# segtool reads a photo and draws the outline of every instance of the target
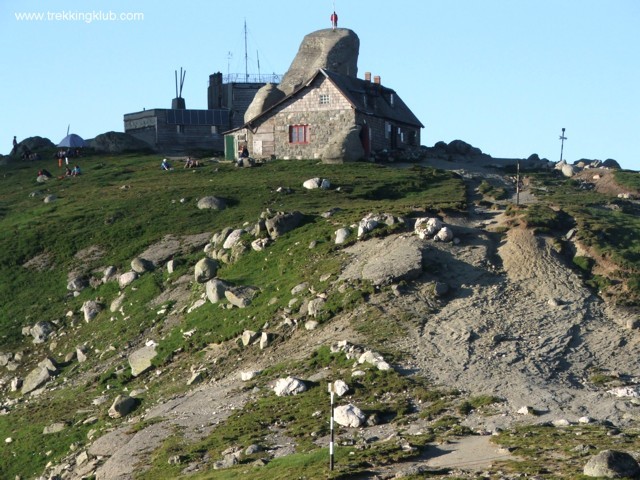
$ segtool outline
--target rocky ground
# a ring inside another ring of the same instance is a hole
[[[394,369],[427,378],[435,384],[474,395],[492,395],[505,400],[491,416],[471,414],[464,424],[477,432],[487,433],[522,422],[607,420],[621,426],[637,421],[637,406],[634,398],[618,397],[588,381],[593,372],[605,372],[620,379],[621,384],[634,385],[640,345],[637,332],[627,328],[628,313],[609,308],[582,281],[557,252],[553,241],[520,227],[512,228],[504,235],[496,232],[508,220],[497,211],[473,207],[467,216],[445,217],[460,243],[427,242],[421,249],[426,274],[411,271],[410,280],[371,296],[366,307],[377,307],[390,322],[397,322],[408,334],[388,339],[387,349],[399,351]],[[281,358],[303,358],[321,345],[331,345],[340,339],[359,344],[367,342],[352,329],[351,320],[359,312],[349,312],[320,326],[312,335],[300,328],[285,342],[237,361],[235,374],[209,379],[186,394],[161,401],[133,421],[145,420],[149,424],[134,431],[126,425],[96,440],[87,452],[95,459],[74,469],[78,476],[94,470],[97,479],[131,478],[136,468],[149,462],[154,449],[177,427],[188,433],[187,439],[193,442],[206,436],[253,395],[239,392],[237,372],[264,369]],[[487,436],[464,439],[446,445],[434,446],[418,459],[401,465],[379,467],[375,473],[380,479],[418,471],[422,468],[451,468],[463,471],[478,471],[510,455],[489,442]],[[377,268],[397,267],[410,257],[416,238],[396,234],[383,238],[364,241],[346,249],[349,259],[342,274],[355,279],[364,272],[388,284],[386,274],[370,273]],[[389,439],[398,433],[392,425],[377,425],[362,429],[362,435]],[[293,439],[273,437],[271,446],[274,457],[296,451]],[[457,170],[472,187],[492,173],[457,165]],[[185,283],[176,285],[175,300],[188,297]],[[536,200],[527,190],[521,196],[523,203]],[[509,186],[508,181],[496,174],[491,180]],[[434,301],[433,289],[436,284],[444,287]],[[185,472],[199,470],[198,462],[185,467]],[[407,429],[416,432],[425,426],[418,422]],[[389,278],[397,280],[403,276],[395,271]],[[210,360],[221,352],[209,352]]]

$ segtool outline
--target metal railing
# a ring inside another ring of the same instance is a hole
[[[254,74],[234,73],[230,73],[223,76],[223,83],[227,84],[232,83],[279,83],[282,76],[278,74],[273,73],[269,74]]]

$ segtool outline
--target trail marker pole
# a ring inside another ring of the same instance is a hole
[[[516,184],[516,203],[517,207],[519,205],[520,187],[520,163],[518,159],[517,163],[517,167]]]
[[[329,448],[330,460],[329,467],[332,472],[334,469],[334,392],[333,383],[328,383],[328,389],[330,393],[330,405],[331,410],[330,415],[330,443]]]
[[[565,136],[565,128],[562,128],[562,133],[560,137],[559,138],[561,141],[561,149],[560,162],[562,162],[563,158],[563,148],[564,140],[568,139]]]

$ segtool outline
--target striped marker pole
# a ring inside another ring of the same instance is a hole
[[[329,447],[330,459],[329,467],[332,472],[334,469],[334,391],[333,384],[329,382],[328,387],[330,394],[331,409],[330,420],[330,443]]]

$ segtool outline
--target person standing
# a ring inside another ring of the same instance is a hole
[[[12,153],[17,153],[18,142],[17,141],[16,136],[14,136],[13,139],[13,146]]]
[[[334,11],[330,17],[332,25],[332,29],[334,30],[337,28],[338,20],[338,16],[336,12]]]

